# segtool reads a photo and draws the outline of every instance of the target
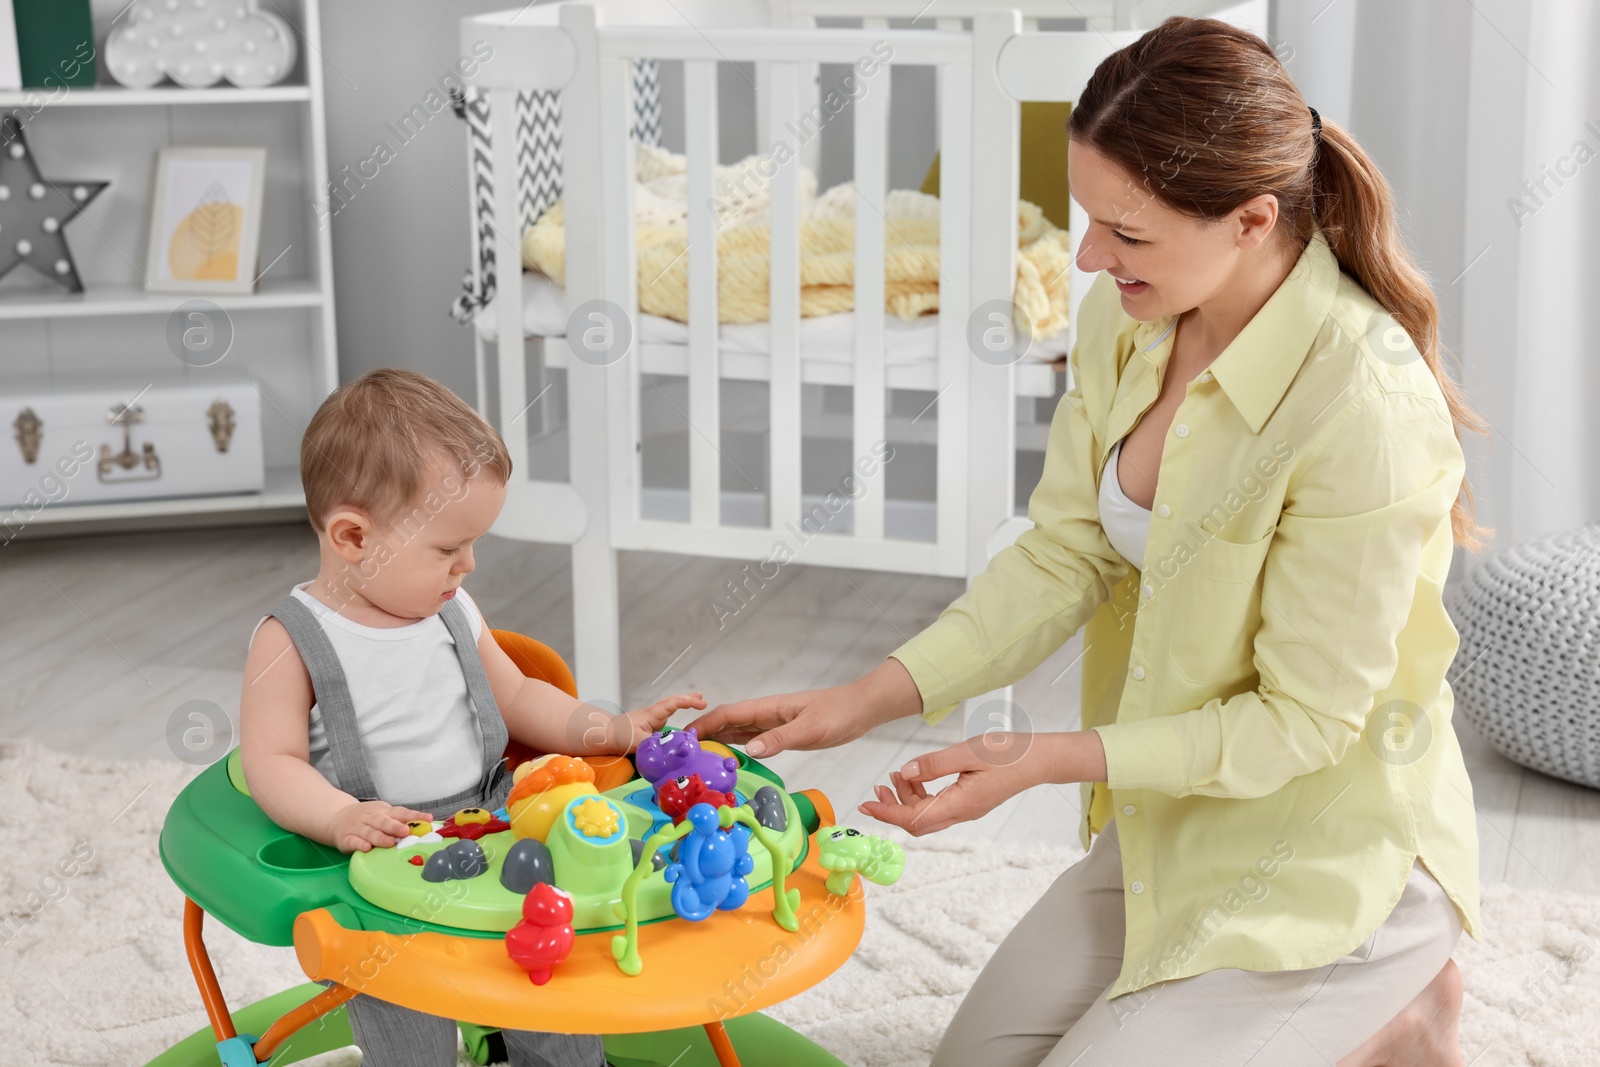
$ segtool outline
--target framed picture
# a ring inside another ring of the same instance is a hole
[[[147,291],[252,293],[257,272],[266,152],[265,148],[209,147],[169,147],[161,149],[156,164],[146,276]]]

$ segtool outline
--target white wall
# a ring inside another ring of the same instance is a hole
[[[395,154],[331,219],[341,376],[346,381],[380,366],[405,367],[434,377],[470,400],[476,391],[470,330],[453,322],[447,312],[469,264],[470,215],[465,125],[446,108],[405,143],[387,126],[420,102],[457,61],[458,21],[467,14],[509,8],[508,0],[332,0],[322,5],[330,176],[373,155],[375,143],[382,139]]]

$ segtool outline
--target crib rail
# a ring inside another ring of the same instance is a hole
[[[548,361],[567,366],[571,478],[584,500],[559,537],[527,532],[538,497],[524,497],[521,536],[572,541],[579,684],[587,694],[619,694],[615,549],[626,548],[763,560],[785,541],[805,563],[968,577],[984,569],[991,534],[1013,513],[1016,366],[980,357],[968,339],[974,314],[1009,307],[1016,271],[1019,99],[1074,99],[1099,58],[1132,37],[1106,27],[1066,34],[1024,34],[1021,13],[980,0],[950,0],[920,29],[888,28],[894,3],[876,0],[859,27],[816,27],[816,19],[854,15],[841,0],[774,0],[757,8],[738,0],[687,27],[644,26],[635,5],[596,0],[462,20],[462,54],[485,41],[494,53],[469,80],[489,93],[495,173],[515,174],[517,92],[561,91],[568,306],[575,311],[564,338],[545,338]],[[885,366],[885,247],[891,69],[908,65],[934,68],[941,163],[937,395],[927,411],[936,446],[936,520],[932,542],[887,536],[883,457],[889,382]],[[818,103],[813,75],[820,63],[855,65],[864,56],[878,60],[854,96],[855,276],[849,529],[802,496],[799,169],[821,136],[796,144],[793,135]],[[688,197],[686,407],[689,442],[689,510],[685,523],[646,517],[642,505],[641,371],[630,92],[636,58],[682,62]],[[759,145],[770,157],[769,436],[765,521],[759,526],[730,525],[721,514],[726,493],[755,486],[722,484],[746,474],[750,457],[723,455],[717,271],[718,62],[753,62]],[[527,458],[526,434],[514,424],[528,402],[523,355],[521,271],[501,268],[497,298],[499,421],[516,460]],[[496,257],[500,264],[521,263],[515,181],[495,181]],[[1092,2],[1092,20],[1124,21],[1137,4]],[[1029,4],[1029,15],[1049,15],[1049,0]],[[589,327],[602,341],[598,355],[587,345]]]
[[[557,25],[520,28],[515,49],[501,47],[475,80],[489,90],[497,172],[510,173],[515,134],[511,94],[531,86],[562,89],[566,184],[566,292],[573,309],[596,302],[617,320],[595,326],[632,339],[600,361],[573,349],[583,336],[567,335],[573,484],[610,486],[604,503],[588,497],[587,523],[606,522],[613,546],[761,558],[771,551],[775,535],[804,536],[809,562],[961,576],[973,571],[970,546],[983,546],[992,527],[1009,513],[1010,478],[969,486],[969,463],[1007,470],[1013,445],[1011,367],[973,365],[965,327],[973,306],[1009,299],[1015,267],[1015,164],[987,167],[975,178],[970,159],[1016,160],[1016,107],[989,77],[973,80],[974,41],[987,41],[990,70],[1002,43],[1021,28],[1015,13],[982,16],[968,31],[606,26],[591,5],[560,6]],[[851,471],[841,483],[852,497],[849,529],[801,500],[799,153],[780,154],[795,138],[775,137],[771,147],[769,465],[766,475],[767,521],[760,527],[728,526],[722,519],[723,471],[742,464],[722,454],[717,300],[716,63],[753,61],[765,91],[759,103],[765,129],[791,132],[804,123],[810,70],[818,63],[855,64],[865,56],[871,63],[854,100],[855,318]],[[935,67],[942,153],[939,384],[936,415],[937,465],[936,535],[933,542],[889,538],[885,532],[886,379],[884,361],[887,160],[890,68],[903,64]],[[641,506],[640,371],[631,349],[637,345],[637,252],[633,231],[633,147],[628,138],[632,62],[640,58],[683,62],[688,201],[688,335],[689,522],[645,518]],[[497,297],[502,425],[515,415],[527,390],[522,363],[515,355],[522,312],[514,274]],[[529,40],[541,36],[546,61],[509,68],[501,55],[529,56]],[[974,242],[975,204],[988,200],[987,243]],[[502,262],[519,262],[510,233],[500,233]],[[508,183],[496,183],[496,197],[512,196]],[[986,432],[973,432],[980,411]]]

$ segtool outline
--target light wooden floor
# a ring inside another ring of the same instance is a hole
[[[302,524],[232,529],[120,534],[12,544],[0,549],[0,736],[29,738],[58,749],[109,759],[172,758],[165,732],[174,710],[189,700],[211,700],[236,721],[242,665],[251,628],[292,584],[314,576],[316,539]],[[935,617],[962,589],[956,580],[788,565],[719,627],[711,602],[744,574],[738,562],[631,552],[622,557],[624,689],[630,708],[670,692],[701,689],[712,703],[851,680]],[[1600,793],[1524,770],[1495,753],[1466,722],[1457,722],[1478,802],[1483,882],[1600,894]],[[467,585],[493,626],[535,635],[570,657],[572,637],[567,549],[488,538]],[[962,738],[958,713],[934,728],[914,718],[887,725],[844,749],[779,755],[773,764],[789,783],[825,790],[843,818],[908,757]],[[1033,790],[961,830],[1004,841],[1076,844],[1077,794],[1074,788]],[[1074,728],[1078,717],[1077,639],[1017,687],[1016,700],[1039,730]]]

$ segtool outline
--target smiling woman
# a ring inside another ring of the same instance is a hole
[[[1458,645],[1441,596],[1455,544],[1477,544],[1459,433],[1482,426],[1440,364],[1436,298],[1402,242],[1389,186],[1349,132],[1315,117],[1266,41],[1219,20],[1173,17],[1100,63],[1071,112],[1070,190],[1090,218],[1078,255],[1082,270],[1103,272],[1082,300],[1068,392],[1057,408],[1027,529],[932,623],[855,684],[719,706],[696,722],[702,736],[745,742],[753,755],[842,744],[900,715],[939,721],[961,701],[1015,682],[1084,629],[1082,731],[993,733],[911,759],[860,811],[920,835],[980,817],[1028,787],[1080,782],[1084,860],[1062,875],[988,962],[946,1033],[932,1063],[1024,1067],[1142,1063],[1458,1067],[1459,975],[1449,957],[1463,929],[1480,940],[1476,821],[1445,674]],[[1240,898],[1240,880],[1281,849],[1268,892]],[[1113,540],[1100,506],[1107,478],[1126,498]],[[1138,539],[1125,519],[1143,509]]]

